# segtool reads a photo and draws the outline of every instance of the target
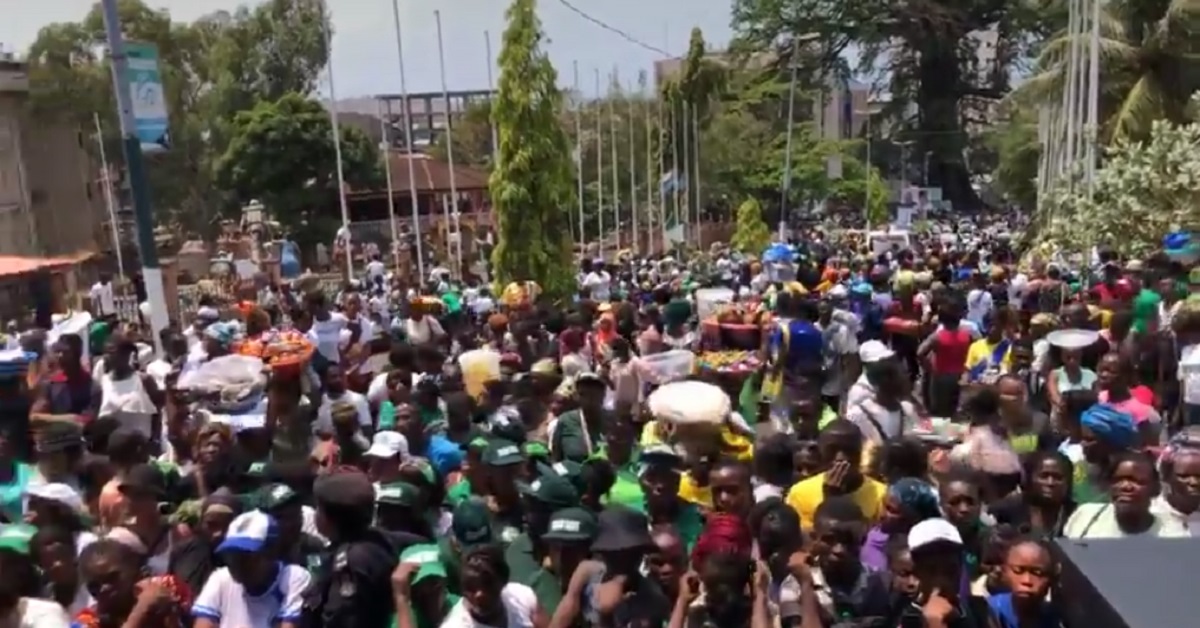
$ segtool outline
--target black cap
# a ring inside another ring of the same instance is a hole
[[[160,468],[152,464],[138,464],[131,469],[119,486],[120,492],[124,494],[151,496],[157,499],[165,499],[167,492],[167,485],[165,476]]]
[[[341,471],[321,476],[314,483],[314,498],[320,503],[328,506],[353,509],[362,508],[373,508],[375,501],[375,492],[373,484],[364,473],[357,471]]]

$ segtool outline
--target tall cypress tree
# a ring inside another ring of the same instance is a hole
[[[563,97],[557,86],[557,73],[540,46],[543,35],[534,0],[513,0],[506,13],[507,23],[499,60],[501,71],[492,116],[498,135],[498,156],[488,184],[499,224],[497,245],[492,254],[493,277],[502,286],[508,282],[530,280],[538,282],[546,295],[557,298],[568,298],[575,288],[568,212],[576,203],[571,146],[561,120]]]

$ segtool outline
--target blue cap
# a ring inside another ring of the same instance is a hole
[[[258,509],[241,514],[232,521],[229,527],[225,538],[217,548],[217,552],[233,551],[256,552],[260,551],[272,540],[278,536],[278,527],[274,518]]]

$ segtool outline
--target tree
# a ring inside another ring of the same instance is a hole
[[[1043,16],[1032,3],[993,0],[932,0],[917,3],[888,0],[849,0],[834,3],[826,0],[734,0],[733,21],[739,47],[763,58],[773,58],[780,67],[794,61],[802,66],[799,75],[816,79],[806,87],[826,89],[829,82],[850,78],[847,50],[855,49],[861,74],[879,79],[892,98],[884,114],[895,122],[894,127],[916,143],[912,155],[930,154],[929,177],[957,207],[973,208],[980,204],[963,153],[968,140],[964,123],[971,122],[978,103],[997,100],[1008,92],[1011,61],[1021,57],[1035,27],[1041,27]],[[979,67],[977,32],[995,32],[994,61],[992,67]]]
[[[771,232],[763,218],[761,208],[758,202],[753,199],[748,199],[737,209],[737,216],[736,229],[731,242],[733,248],[745,254],[760,255],[771,242]]]
[[[1100,49],[1101,79],[1100,107],[1106,138],[1115,139],[1147,139],[1155,121],[1161,119],[1182,123],[1189,119],[1188,100],[1200,87],[1200,79],[1195,72],[1195,49],[1193,33],[1200,25],[1200,16],[1191,0],[1157,0],[1150,2],[1135,2],[1131,0],[1115,0],[1102,4]],[[1081,43],[1086,61],[1090,44],[1086,35],[1082,43],[1064,30],[1045,45],[1036,63],[1037,74],[1020,87],[1019,95],[1038,103],[1055,104],[1060,103],[1068,71],[1069,53],[1073,43]]]
[[[141,0],[120,0],[118,9],[127,39],[154,44],[158,50],[170,118],[171,150],[147,157],[147,173],[158,221],[198,234],[213,231],[213,219],[225,212],[237,212],[236,198],[214,185],[214,165],[228,144],[228,129],[237,113],[249,109],[262,100],[274,101],[288,93],[313,94],[318,74],[328,61],[323,30],[325,15],[321,0],[269,0],[254,7],[214,13],[190,23],[173,22],[167,12],[151,8]],[[39,120],[71,122],[91,132],[94,114],[100,114],[109,157],[119,166],[122,158],[110,67],[95,45],[105,39],[103,17],[97,4],[81,21],[46,25],[28,51],[32,112]]]
[[[463,113],[453,121],[449,132],[440,134],[435,144],[431,147],[430,155],[437,159],[449,160],[448,142],[453,141],[453,150],[455,163],[490,169],[492,165],[491,103],[485,100],[471,103]]]
[[[544,36],[536,11],[535,0],[513,0],[506,12],[507,23],[499,59],[500,75],[493,116],[499,139],[497,159],[489,180],[489,188],[499,224],[497,245],[491,256],[495,280],[502,285],[511,281],[530,280],[538,282],[549,297],[568,298],[575,287],[567,212],[575,206],[576,194],[570,143],[561,123],[562,95],[557,86],[557,73],[541,46]]]
[[[331,209],[337,198],[338,186],[335,149],[327,112],[321,104],[302,95],[292,93],[272,102],[261,102],[252,109],[238,114],[230,125],[231,137],[228,146],[216,165],[218,180],[235,192],[240,202],[261,201],[272,215],[302,243],[313,243],[331,238],[339,220]],[[361,129],[346,126],[341,128],[341,142],[345,181],[352,189],[376,185],[382,177],[378,151]]]
[[[1149,139],[1144,142],[1131,142],[1122,139],[1109,149],[1106,162],[1096,175],[1094,196],[1089,196],[1084,186],[1074,182],[1053,188],[1040,210],[1047,224],[1038,241],[1038,249],[1046,253],[1061,252],[1086,253],[1093,246],[1106,246],[1120,253],[1131,255],[1145,254],[1157,248],[1165,234],[1180,228],[1193,229],[1200,227],[1200,124],[1175,125],[1159,120],[1152,126]]]
[[[1007,118],[988,131],[987,140],[997,157],[997,164],[992,176],[999,192],[1021,207],[1031,210],[1036,207],[1041,149],[1037,132],[1037,119],[1033,109],[1016,107]]]

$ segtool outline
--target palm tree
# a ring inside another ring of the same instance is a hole
[[[1102,136],[1111,139],[1143,139],[1148,136],[1152,123],[1160,118],[1182,123],[1189,119],[1187,108],[1190,97],[1200,86],[1200,56],[1194,34],[1200,27],[1200,0],[1108,0],[1101,8],[1100,33],[1101,83],[1100,104],[1103,123]],[[1076,39],[1064,30],[1045,45],[1035,64],[1036,74],[1018,88],[1014,97],[1047,104],[1057,102],[1063,91],[1070,49]],[[1090,45],[1086,33],[1080,42],[1086,59]]]

